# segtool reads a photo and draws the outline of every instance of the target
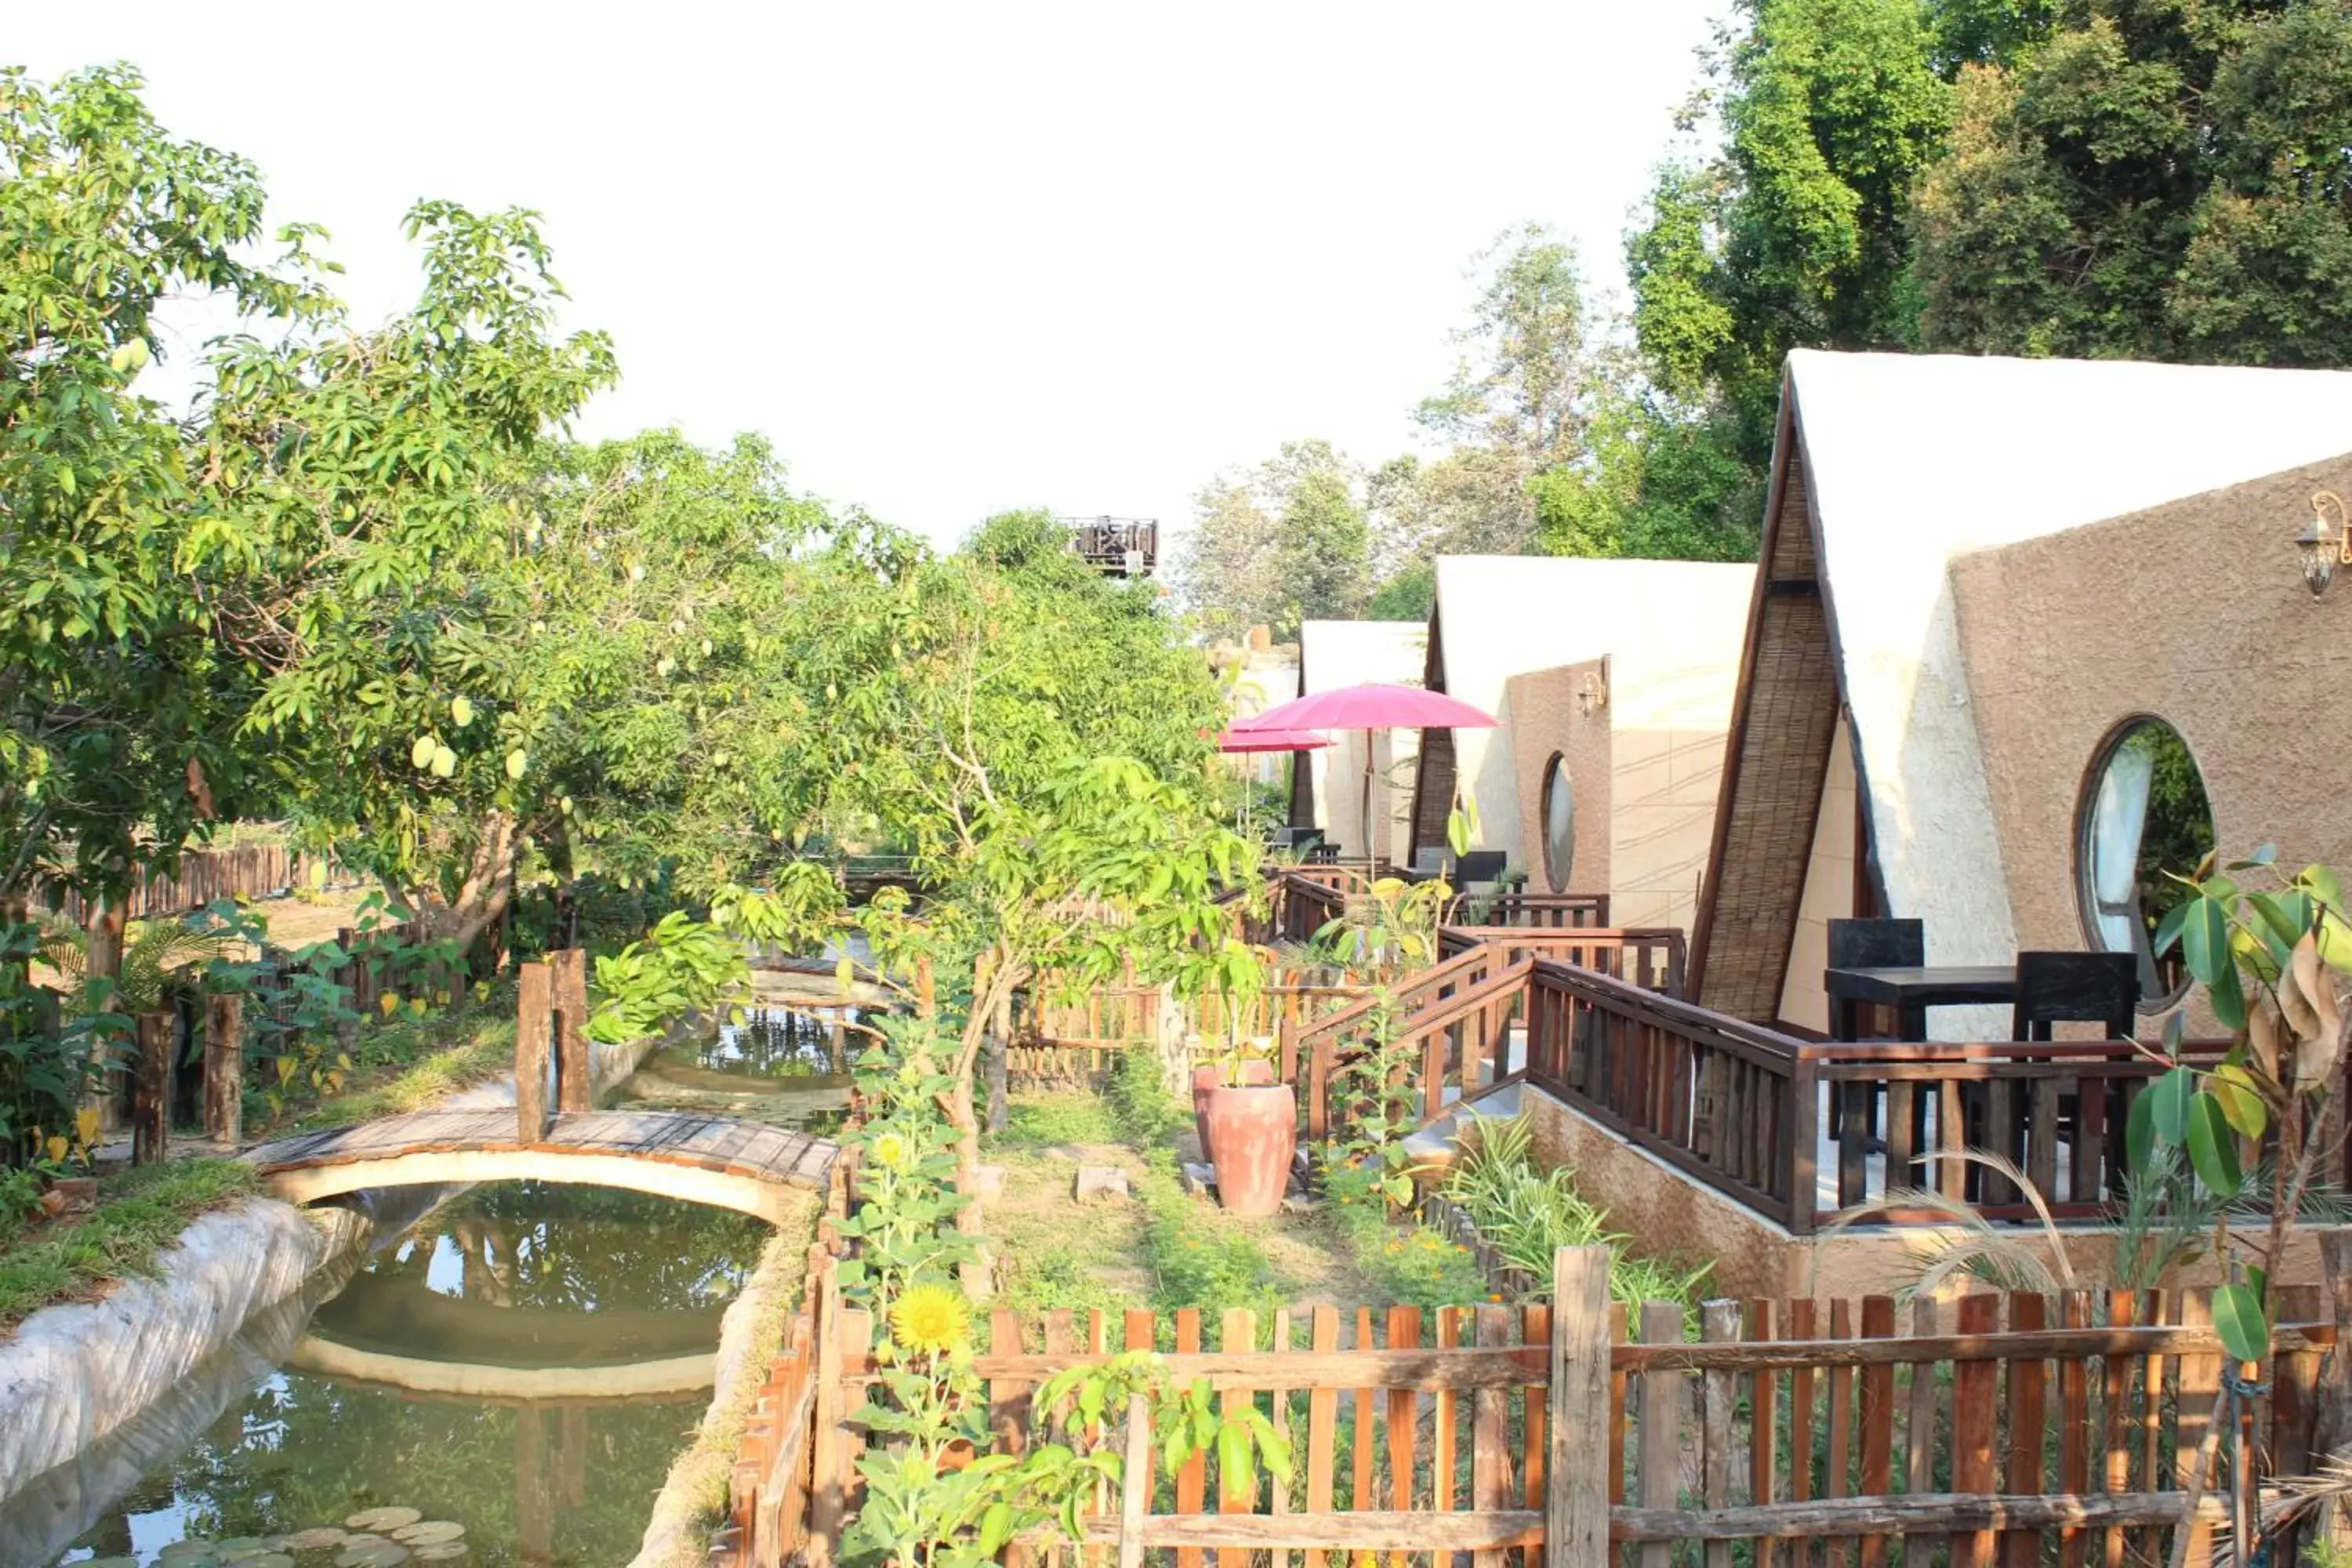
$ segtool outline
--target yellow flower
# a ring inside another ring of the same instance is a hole
[[[898,1169],[904,1163],[908,1152],[906,1142],[902,1135],[895,1132],[884,1132],[876,1137],[872,1145],[872,1152],[877,1163],[887,1168]]]
[[[968,1342],[971,1312],[960,1292],[942,1285],[925,1285],[908,1290],[890,1308],[889,1318],[894,1342],[906,1349],[938,1353],[963,1347]]]

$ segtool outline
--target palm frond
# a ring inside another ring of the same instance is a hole
[[[2074,1288],[2075,1280],[2063,1237],[2045,1196],[2020,1167],[2003,1156],[1979,1150],[1936,1152],[1921,1157],[1925,1161],[1949,1160],[1979,1164],[2009,1180],[2024,1196],[2038,1216],[2041,1244],[2048,1249],[2046,1262],[2020,1233],[1994,1224],[1966,1201],[1933,1189],[1918,1187],[1890,1189],[1878,1199],[1841,1211],[1820,1232],[1825,1237],[1878,1216],[1902,1211],[1923,1211],[1943,1217],[1938,1227],[1914,1232],[1910,1237],[1910,1262],[1918,1271],[1896,1289],[1906,1298],[1932,1293],[1957,1274],[2007,1289],[2049,1292]],[[1817,1271],[1822,1250],[1813,1253]]]

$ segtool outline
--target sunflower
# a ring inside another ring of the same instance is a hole
[[[940,1353],[964,1347],[969,1342],[970,1315],[967,1304],[956,1289],[943,1285],[924,1285],[909,1289],[893,1304],[888,1314],[894,1342],[906,1350]]]
[[[886,1168],[897,1170],[905,1163],[908,1151],[905,1138],[900,1133],[885,1131],[872,1141],[871,1150],[876,1161]]]

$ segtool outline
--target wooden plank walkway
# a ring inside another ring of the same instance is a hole
[[[414,1112],[282,1139],[256,1146],[242,1156],[265,1175],[436,1152],[535,1152],[557,1155],[616,1155],[685,1166],[822,1192],[826,1186],[839,1145],[785,1129],[722,1116],[672,1111],[594,1111],[551,1115],[545,1136],[534,1142],[520,1140],[515,1109],[510,1106],[477,1110]]]

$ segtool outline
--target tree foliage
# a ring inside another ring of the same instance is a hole
[[[21,900],[36,879],[53,874],[101,896],[127,883],[142,840],[167,859],[209,806],[198,758],[236,719],[213,699],[213,648],[183,562],[210,523],[208,499],[176,424],[132,383],[163,349],[154,313],[173,294],[216,292],[253,317],[300,321],[322,301],[302,268],[308,229],[280,230],[286,260],[257,265],[249,255],[262,235],[263,187],[244,159],[165,133],[141,103],[137,75],[119,68],[75,73],[47,89],[19,69],[0,70],[0,907]]]
[[[1292,637],[1305,618],[1347,618],[1360,613],[1370,591],[1370,551],[1361,473],[1326,441],[1314,439],[1286,443],[1276,456],[1247,470],[1214,479],[1197,497],[1193,529],[1172,563],[1176,587],[1210,631],[1236,637],[1263,623],[1282,637]]]
[[[1923,178],[1915,216],[1927,345],[1976,352],[2322,366],[2352,363],[2352,17],[2341,5],[2236,0],[2199,6],[2096,4],[2016,62],[1965,71],[1950,153]]]
[[[1759,468],[1769,454],[1781,360],[1790,348],[1898,349],[1912,341],[1916,313],[1902,220],[1910,183],[1939,149],[1950,115],[1950,90],[1935,68],[1940,38],[1918,0],[1750,0],[1745,30],[1730,40],[1712,70],[1725,140],[1717,155],[1668,164],[1654,188],[1649,220],[1628,242],[1638,342],[1665,388],[1690,401],[1719,401],[1739,459]],[[1991,37],[1990,23],[1967,37]]]

